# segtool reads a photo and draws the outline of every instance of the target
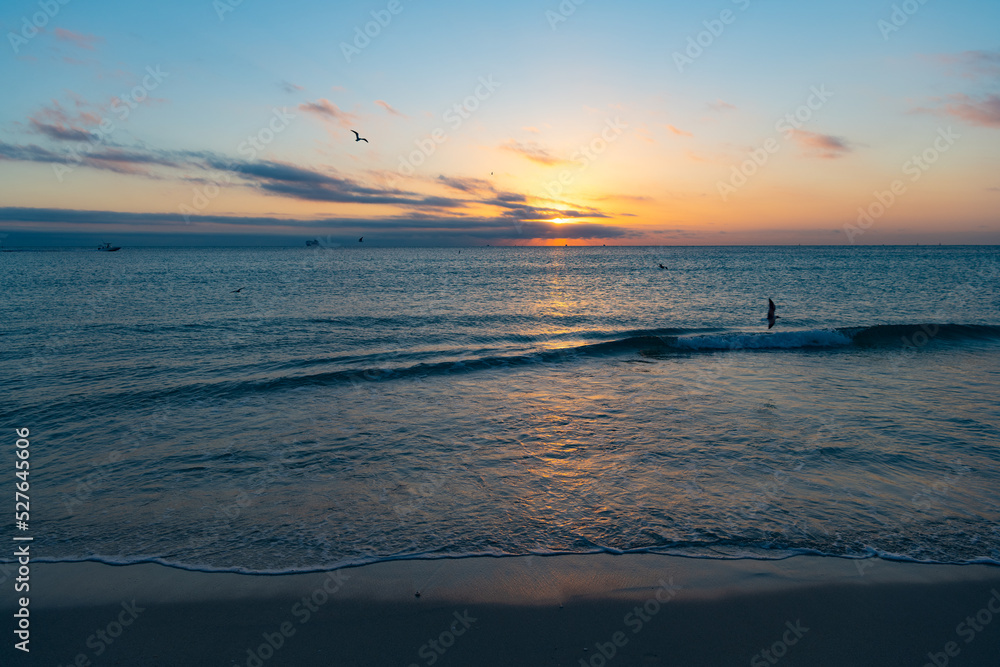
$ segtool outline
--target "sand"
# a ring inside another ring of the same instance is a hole
[[[7,625],[2,665],[273,666],[347,665],[446,666],[487,665],[641,666],[680,665],[848,665],[971,666],[1000,664],[1000,568],[985,565],[951,566],[801,556],[779,561],[724,561],[649,555],[589,555],[510,558],[477,558],[389,562],[323,573],[266,576],[186,571],[155,564],[113,566],[98,563],[32,564],[30,655],[13,649],[15,596],[6,583],[0,603]]]

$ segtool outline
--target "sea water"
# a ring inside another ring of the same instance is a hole
[[[715,558],[780,558],[799,553],[957,563],[1000,562],[1000,254],[997,247],[472,248],[384,249],[360,246],[347,248],[176,249],[127,247],[118,252],[44,251],[0,254],[0,390],[10,445],[17,427],[31,431],[31,549],[36,560],[157,561],[195,569],[276,572],[318,569],[397,558],[604,552],[653,552]],[[770,297],[780,317],[771,330],[764,319]]]

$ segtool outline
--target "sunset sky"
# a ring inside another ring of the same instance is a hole
[[[313,237],[338,245],[362,235],[373,245],[597,244],[650,245],[764,244],[1000,243],[1000,4],[992,0],[809,3],[718,0],[712,3],[513,0],[503,3],[378,0],[353,3],[180,0],[166,4],[97,0],[19,0],[3,3],[0,132],[0,226],[6,245],[173,244],[300,244]]]

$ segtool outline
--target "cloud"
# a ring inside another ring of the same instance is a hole
[[[666,124],[664,127],[672,133],[678,136],[689,137],[694,136],[689,132],[681,130],[670,124]]]
[[[437,180],[447,186],[460,191],[472,194],[477,194],[486,190],[493,190],[489,182],[483,179],[471,178],[457,178],[440,175]]]
[[[406,117],[405,115],[394,109],[391,105],[386,102],[382,100],[376,100],[374,103],[384,108],[388,113],[401,117]]]
[[[205,151],[178,151],[111,145],[95,142],[82,149],[65,147],[54,150],[33,145],[21,146],[0,142],[0,159],[41,163],[62,163],[69,167],[77,166],[156,179],[171,179],[181,182],[226,183],[228,187],[243,187],[266,194],[305,201],[395,206],[412,218],[449,214],[459,220],[470,219],[471,205],[485,206],[496,210],[496,218],[516,224],[555,219],[602,219],[611,217],[597,208],[585,206],[565,206],[557,208],[532,204],[526,195],[515,192],[498,192],[488,179],[440,177],[431,182],[461,194],[453,196],[408,191],[387,187],[374,187],[328,170],[320,170],[277,161],[241,162],[217,153]],[[223,180],[212,172],[226,172]]]
[[[47,163],[58,163],[67,162],[69,158],[66,154],[55,152],[35,145],[21,146],[0,142],[0,159],[4,159],[14,161],[21,161]]]
[[[536,127],[532,126],[527,126],[520,129],[530,133],[539,134],[541,133],[541,130]]]
[[[94,45],[99,42],[103,41],[103,38],[98,36],[74,32],[60,28],[55,28],[54,33],[57,39],[71,43],[80,48],[92,51],[96,50]]]
[[[827,135],[800,130],[793,130],[792,139],[810,156],[831,159],[838,158],[853,150],[853,146],[845,139],[831,135]]]
[[[36,119],[28,119],[35,132],[49,137],[50,138],[63,141],[87,141],[93,139],[94,135],[89,131],[80,128],[70,127],[60,123],[52,124],[41,122]]]
[[[951,96],[953,101],[937,111],[960,119],[972,124],[987,127],[1000,127],[1000,95],[990,94],[979,100],[963,94]]]
[[[315,102],[299,104],[298,108],[302,111],[316,115],[322,119],[335,122],[342,127],[349,129],[352,124],[356,124],[358,117],[357,115],[340,109],[334,104],[324,98],[322,98]]]
[[[501,149],[515,153],[532,161],[549,166],[561,164],[568,164],[570,161],[553,156],[548,150],[536,142],[529,142],[525,143],[510,139],[500,146]]]
[[[231,170],[239,174],[248,185],[259,188],[267,192],[303,200],[348,203],[424,206],[435,208],[456,208],[466,205],[463,201],[444,197],[422,196],[394,189],[377,189],[364,186],[350,179],[284,163],[267,161],[234,165]],[[224,163],[213,161],[215,168],[224,168]]]
[[[732,111],[737,109],[736,105],[730,104],[720,99],[715,102],[709,103],[708,108],[713,111],[721,112]]]
[[[204,168],[204,163],[200,160],[203,154],[186,151],[155,151],[144,149],[136,149],[93,142],[89,147],[51,150],[34,145],[21,146],[0,142],[0,159],[16,161],[63,164],[68,167],[85,166],[100,170],[151,177],[157,177],[142,166],[161,166],[179,168],[196,166]],[[89,139],[95,139],[96,135],[89,135]]]
[[[41,107],[27,118],[30,127],[29,134],[41,134],[57,141],[85,141],[92,140],[96,137],[86,126],[97,128],[102,121],[102,110],[92,105],[75,93],[68,91],[68,96],[72,101],[75,108],[75,112],[69,112],[56,100],[52,100],[50,105]],[[95,111],[86,111],[89,107]]]
[[[547,239],[561,238],[576,239],[622,238],[637,235],[637,230],[595,223],[554,224],[546,221],[529,221],[513,224],[509,219],[486,217],[396,216],[375,219],[338,217],[296,218],[258,217],[158,212],[152,213],[40,208],[0,207],[0,222],[30,224],[42,230],[61,231],[69,227],[80,227],[83,232],[88,226],[99,227],[112,226],[150,232],[196,231],[207,228],[225,226],[233,232],[260,233],[261,228],[279,229],[282,233],[334,231],[355,236],[361,232],[384,245],[430,245],[495,242],[505,240]]]
[[[304,90],[303,87],[284,80],[279,84],[278,84],[281,89],[288,93],[293,93]]]
[[[1000,77],[1000,51],[990,51],[977,50],[973,51],[967,51],[955,54],[936,54],[922,58],[947,66],[960,77],[969,79],[990,78]]]
[[[929,98],[931,105],[913,108],[910,113],[928,113],[940,116],[950,116],[970,124],[985,127],[1000,127],[1000,94],[992,91],[985,91],[982,85],[975,95],[959,93],[943,97]],[[1000,51],[986,51],[979,50],[950,54],[939,54],[922,57],[926,60],[946,65],[950,69],[952,74],[974,81],[983,80],[987,87],[994,86],[1000,82]]]

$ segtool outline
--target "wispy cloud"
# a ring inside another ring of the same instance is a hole
[[[718,112],[724,112],[736,110],[737,108],[736,106],[720,99],[707,105],[710,110]]]
[[[57,141],[83,141],[92,140],[95,136],[85,127],[89,125],[96,127],[102,121],[96,113],[80,110],[90,106],[79,96],[72,93],[70,95],[77,110],[75,113],[68,112],[57,100],[52,100],[51,104],[42,107],[36,111],[27,119],[30,127],[29,133],[41,134]]]
[[[82,49],[93,51],[95,50],[95,44],[103,41],[103,38],[95,35],[79,33],[59,28],[55,28],[54,33],[55,37],[61,41],[69,42]]]
[[[483,179],[473,178],[457,178],[440,175],[437,180],[448,187],[464,192],[472,194],[478,194],[487,191],[491,191],[492,187],[489,182]]]
[[[963,78],[973,79],[986,78],[1000,78],[1000,51],[973,50],[952,54],[936,54],[928,56],[923,56],[923,59],[948,67],[952,73]]]
[[[287,81],[288,80],[284,80],[278,85],[281,89],[288,93],[294,93],[305,89],[301,86],[297,85]]]
[[[963,94],[950,96],[951,102],[934,111],[949,115],[974,125],[989,127],[1000,127],[1000,95],[990,94],[980,99]]]
[[[302,111],[316,115],[322,119],[334,122],[344,128],[349,129],[351,125],[356,124],[358,117],[356,114],[344,111],[325,98],[322,98],[314,102],[300,104],[298,108]]]
[[[978,84],[973,94],[958,93],[942,97],[929,98],[929,106],[919,106],[912,109],[910,113],[928,113],[941,116],[949,116],[970,124],[985,127],[1000,127],[1000,94],[994,92],[1000,83],[1000,51],[987,51],[979,50],[950,54],[938,54],[923,58],[949,67],[951,73],[965,79],[969,79]]]
[[[499,148],[512,152],[535,162],[549,166],[569,163],[569,160],[557,157],[551,154],[551,152],[536,142],[521,142],[511,139],[501,145]]]
[[[73,127],[60,123],[51,124],[42,122],[35,119],[30,119],[31,126],[36,133],[42,134],[50,138],[63,141],[87,141],[93,139],[94,135],[90,132],[81,128]]]
[[[683,130],[681,130],[674,126],[667,123],[664,127],[669,131],[675,135],[685,137],[689,137],[693,136],[691,133]]]
[[[851,143],[844,138],[801,130],[793,130],[792,139],[804,150],[807,155],[827,159],[835,159],[843,156],[853,150]]]
[[[112,226],[139,231],[167,231],[229,228],[234,232],[253,232],[262,228],[288,233],[314,233],[318,230],[357,234],[361,231],[383,243],[391,244],[424,243],[431,237],[433,244],[535,239],[574,239],[625,238],[636,235],[638,231],[618,226],[584,222],[566,225],[559,225],[540,220],[528,220],[513,225],[510,219],[493,217],[444,217],[437,215],[414,216],[409,214],[375,219],[351,217],[282,218],[153,212],[149,213],[41,208],[0,207],[0,222],[28,224],[35,229],[61,230],[76,227]]]
[[[388,103],[382,100],[376,100],[375,104],[379,105],[389,113],[396,116],[403,117],[407,117],[395,109]]]
[[[277,162],[260,162],[241,166],[238,171],[245,179],[252,180],[265,191],[304,200],[372,204],[389,204],[447,206],[462,206],[462,202],[457,200],[416,196],[402,191],[378,189],[364,186],[350,179]]]

